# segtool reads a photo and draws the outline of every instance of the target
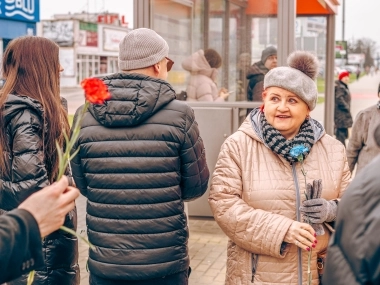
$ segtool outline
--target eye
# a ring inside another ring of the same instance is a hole
[[[299,101],[295,100],[297,99],[291,98],[289,100],[290,103],[296,103]]]
[[[278,102],[279,100],[279,98],[275,96],[271,97],[270,100],[274,102]]]

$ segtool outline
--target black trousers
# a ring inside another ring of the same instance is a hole
[[[348,137],[348,128],[336,128],[335,133],[336,139],[339,140],[346,148],[345,141]]]
[[[188,285],[188,279],[189,271],[183,271],[178,273],[159,278],[143,280],[136,280],[132,281],[124,280],[126,281],[118,280],[114,280],[104,279],[90,273],[89,282],[90,285]]]

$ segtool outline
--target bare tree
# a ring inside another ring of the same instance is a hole
[[[370,67],[374,65],[374,58],[376,53],[377,47],[377,42],[369,38],[361,38],[356,40],[354,39],[348,42],[348,53],[361,53],[365,54],[365,58],[364,65],[366,67]]]

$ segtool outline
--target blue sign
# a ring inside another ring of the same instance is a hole
[[[0,0],[0,18],[5,18],[10,20],[14,20],[28,22],[40,22],[40,0]]]

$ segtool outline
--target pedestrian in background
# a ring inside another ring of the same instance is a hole
[[[356,174],[360,171],[374,158],[380,153],[380,149],[378,145],[374,136],[375,130],[378,125],[380,125],[380,100],[376,104],[359,112],[353,124],[352,130],[351,132],[352,134],[349,140],[347,150],[347,155],[349,166],[352,173],[357,163],[357,167]],[[380,99],[380,83],[378,89],[378,96]]]
[[[103,105],[90,105],[89,110],[84,115],[78,140],[72,151],[80,150],[71,163],[75,181],[82,194],[87,197],[87,213],[88,239],[96,248],[90,249],[88,264],[91,285],[143,285],[147,284],[184,285],[188,284],[188,276],[190,263],[187,244],[189,235],[186,215],[184,209],[184,202],[198,198],[204,194],[208,186],[209,172],[206,162],[205,150],[192,109],[184,102],[177,100],[174,89],[166,80],[173,63],[168,57],[169,47],[166,41],[153,30],[143,28],[130,31],[120,43],[119,56],[119,67],[123,72],[110,75],[103,78],[112,98]]]
[[[310,113],[316,106],[318,94],[315,80],[318,70],[318,61],[312,54],[300,51],[289,55],[288,66],[274,68],[266,74],[264,81],[263,106],[252,111],[238,130],[224,142],[216,164],[211,183],[209,201],[215,220],[229,238],[227,252],[226,285],[247,284],[263,285],[268,284],[305,284],[308,279],[308,254],[312,247],[311,263],[312,285],[319,284],[319,274],[317,270],[317,258],[323,259],[331,232],[331,223],[335,219],[338,201],[349,183],[351,175],[348,166],[344,148],[337,140],[326,134],[322,125],[310,117]],[[302,165],[292,153],[293,147],[302,148]],[[304,193],[312,189],[314,193],[307,201]]]
[[[380,190],[379,192],[380,178],[379,172],[380,166],[380,156],[378,155],[356,175],[340,202],[335,225],[335,232],[331,239],[327,254],[327,259],[322,284],[347,285],[370,285],[380,284]],[[374,138],[378,148],[380,148],[380,125],[373,132],[368,134]]]
[[[221,88],[219,91],[217,86],[218,70],[222,65],[222,59],[218,52],[213,49],[208,49],[204,50],[199,50],[187,58],[182,63],[182,67],[186,70],[190,72],[190,78],[186,89],[187,97],[187,101],[216,101],[221,102],[225,101],[229,94],[227,89]]]
[[[0,162],[0,209],[7,211],[17,208],[27,197],[54,182],[58,174],[59,160],[57,149],[57,143],[62,149],[64,145],[64,133],[69,134],[69,126],[67,113],[61,103],[59,81],[62,68],[59,62],[59,46],[52,41],[43,37],[27,36],[12,40],[7,47],[4,54],[2,64],[3,75],[6,80],[4,85],[0,92],[0,119],[1,123],[0,132]],[[76,237],[63,231],[56,231],[41,240],[44,253],[45,265],[37,268],[33,284],[38,285],[58,284],[73,285],[78,285],[80,281],[78,259],[78,245]],[[77,220],[75,207],[66,217],[64,225],[75,231]],[[26,285],[27,274],[9,283],[9,285]]]
[[[342,71],[339,75],[335,83],[335,109],[334,113],[335,133],[336,138],[345,146],[346,146],[345,142],[348,137],[348,128],[351,128],[353,121],[351,113],[351,96],[348,85],[349,81],[349,71]]]
[[[262,51],[261,60],[255,63],[249,68],[246,76],[249,81],[248,85],[247,94],[247,101],[262,101],[262,94],[263,90],[264,77],[269,71],[277,66],[277,49],[273,46],[269,46]]]

